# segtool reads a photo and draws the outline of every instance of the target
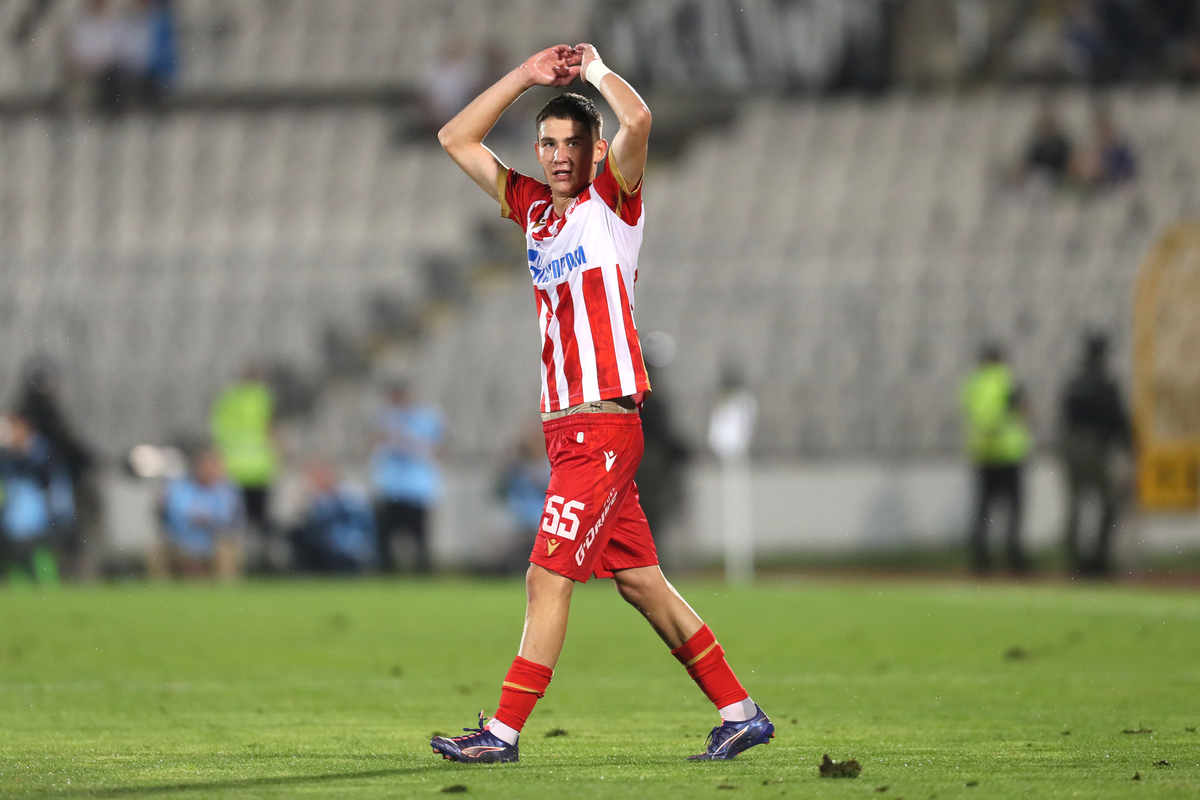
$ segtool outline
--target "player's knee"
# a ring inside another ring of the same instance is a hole
[[[626,602],[640,610],[645,609],[649,595],[644,587],[618,584],[617,588],[620,595]]]
[[[536,564],[531,564],[526,574],[526,586],[529,603],[569,599],[572,593],[574,582],[570,579],[553,572]]]
[[[621,597],[630,604],[640,609],[644,609],[650,604],[659,588],[658,584],[662,583],[661,574],[654,570],[625,570],[616,575],[616,587]]]

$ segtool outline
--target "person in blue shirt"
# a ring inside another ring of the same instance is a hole
[[[165,534],[165,551],[162,566],[172,573],[186,577],[203,577],[215,575],[232,578],[240,569],[240,544],[237,535],[242,525],[243,515],[239,490],[226,478],[219,454],[214,449],[205,449],[195,456],[190,474],[167,482],[162,501],[162,512]]]
[[[545,452],[544,437],[540,427],[530,427],[517,442],[513,455],[501,469],[498,478],[497,493],[504,502],[509,517],[512,521],[514,537],[511,545],[501,559],[499,566],[500,571],[513,573],[527,569],[528,557],[545,514],[546,495],[550,480],[551,468]]]
[[[418,572],[428,572],[430,568],[428,537],[429,511],[441,497],[443,481],[438,459],[445,429],[443,415],[436,406],[413,403],[407,384],[399,383],[390,389],[388,402],[377,416],[374,431],[375,445],[371,461],[371,482],[377,501],[376,509],[379,532],[379,560],[383,571],[394,572],[396,567],[391,538],[402,535],[411,538],[415,546],[415,567]]]
[[[294,571],[303,572],[353,574],[369,570],[375,566],[378,550],[376,524],[372,507],[365,492],[350,484],[340,482],[336,472],[329,463],[321,459],[314,459],[305,467],[306,494],[304,517],[292,530],[289,537],[292,546]]]
[[[53,584],[58,580],[56,546],[69,536],[75,520],[74,498],[69,471],[55,455],[47,440],[35,431],[27,418],[19,412],[12,412],[5,419],[6,446],[0,449],[0,562],[11,581],[20,583],[35,580],[40,583]]]

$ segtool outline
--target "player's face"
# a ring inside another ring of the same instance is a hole
[[[554,195],[573,197],[583,191],[594,179],[597,165],[606,153],[607,143],[595,136],[590,126],[576,121],[552,118],[543,121],[539,129],[539,139],[536,145],[537,157],[544,170],[546,180]]]

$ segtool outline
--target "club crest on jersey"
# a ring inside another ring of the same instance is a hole
[[[529,268],[534,282],[539,283],[558,279],[568,272],[587,263],[586,254],[582,245],[571,252],[545,263],[541,253],[534,249],[528,249]]]

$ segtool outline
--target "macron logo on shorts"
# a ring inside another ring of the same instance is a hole
[[[561,543],[553,539],[548,539],[546,544],[547,546],[547,555],[551,557],[559,545]]]
[[[605,460],[606,466],[606,472],[610,471],[615,461],[616,457],[615,451],[604,451]]]

